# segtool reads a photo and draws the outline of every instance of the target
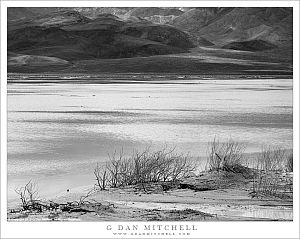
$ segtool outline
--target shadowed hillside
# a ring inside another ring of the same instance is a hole
[[[8,50],[15,53],[31,55],[42,55],[52,57],[58,57],[67,60],[78,60],[96,58],[119,58],[139,56],[161,55],[178,53],[187,51],[187,49],[193,47],[189,35],[173,27],[165,25],[155,25],[151,23],[145,25],[138,23],[128,23],[111,14],[103,14],[92,20],[82,16],[78,12],[70,11],[61,11],[53,14],[37,17],[33,20],[27,22],[23,22],[21,27],[14,23],[14,27],[9,28],[8,39]]]
[[[224,46],[223,47],[223,48],[228,49],[238,50],[247,51],[259,51],[272,49],[277,47],[274,45],[265,41],[261,40],[249,40],[251,41],[233,42],[232,42]]]
[[[293,17],[291,8],[150,8],[134,8],[8,8],[8,63],[10,70],[21,70],[28,71],[39,64],[39,59],[43,59],[41,64],[54,61],[63,65],[59,68],[68,71],[73,68],[63,68],[67,65],[75,66],[80,70],[104,71],[103,68],[90,69],[86,64],[97,65],[100,59],[108,59],[100,64],[107,62],[111,59],[125,58],[121,61],[122,69],[130,71],[132,66],[130,62],[137,62],[141,60],[147,63],[138,62],[142,65],[133,67],[132,71],[162,72],[160,71],[209,72],[240,72],[246,70],[255,70],[258,64],[267,71],[292,72]],[[284,63],[281,68],[275,69],[274,61]],[[106,71],[115,71],[115,67],[106,66]],[[147,59],[147,57],[161,55],[163,56]],[[245,63],[241,63],[242,58],[247,63],[245,68]],[[137,58],[131,61],[127,58]],[[220,60],[226,57],[226,61]],[[255,52],[255,56],[250,54]]]

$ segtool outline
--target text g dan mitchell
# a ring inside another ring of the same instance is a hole
[[[106,230],[113,231],[196,231],[197,229],[196,225],[183,224],[179,225],[175,224],[140,224],[142,225],[136,224],[120,224],[114,225],[110,224],[106,226]]]

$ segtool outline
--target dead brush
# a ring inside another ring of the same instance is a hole
[[[214,139],[209,145],[208,155],[207,162],[207,166],[206,166],[209,171],[222,171],[235,172],[240,169],[242,165],[243,155],[245,148],[245,147],[242,143],[234,141],[235,140],[230,139],[226,142],[220,143],[215,137]]]
[[[140,185],[145,191],[146,189],[145,184],[149,183],[168,182],[172,181],[173,182],[189,175],[196,170],[196,166],[190,159],[189,155],[178,154],[174,152],[174,149],[162,148],[164,149],[154,152],[150,152],[149,147],[143,151],[134,151],[132,155],[133,156],[125,157],[122,150],[117,156],[116,152],[112,155],[110,155],[108,163],[100,170],[98,164],[94,172],[98,186],[102,191],[104,187],[104,178],[107,182],[106,186],[113,188],[132,185]]]
[[[286,161],[287,163],[286,155],[286,151],[279,147],[272,147],[270,146],[262,148],[262,151],[257,158],[255,165],[256,174],[253,180],[252,193],[259,195],[263,195],[279,197],[285,197],[287,186],[285,180],[282,179],[282,175],[283,175],[286,168]]]
[[[293,154],[292,154],[287,157],[286,166],[286,170],[289,172],[293,172]]]
[[[44,200],[40,200],[38,196],[38,190],[37,185],[30,180],[25,186],[15,189],[15,191],[20,197],[22,204],[22,209],[19,211],[13,210],[10,212],[34,213],[47,212],[51,215],[55,214],[57,216],[62,212],[70,212],[68,213],[76,212],[80,212],[84,213],[91,212],[101,213],[104,211],[109,212],[113,212],[114,204],[108,203],[110,204],[106,205],[95,200],[90,198],[95,191],[95,188],[93,188],[84,195],[80,197],[78,201],[73,201],[65,203],[57,203],[50,200],[48,201]]]
[[[40,211],[42,210],[38,194],[38,190],[37,185],[30,180],[24,187],[20,187],[15,189],[15,191],[20,197],[20,198],[22,205],[23,210],[35,210]]]
[[[106,168],[102,166],[99,164],[97,164],[96,168],[94,170],[94,174],[96,178],[97,183],[96,186],[98,186],[100,190],[105,190],[107,186],[109,180],[108,175]]]

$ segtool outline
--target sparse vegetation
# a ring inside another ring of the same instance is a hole
[[[41,210],[41,209],[38,202],[39,202],[38,190],[37,185],[30,180],[25,186],[15,189],[15,191],[20,197],[22,204],[23,211],[24,210]]]
[[[286,152],[285,150],[279,147],[274,147],[268,146],[270,147],[266,147],[262,148],[262,151],[258,159],[259,159],[258,163],[259,169],[266,172],[273,171],[280,171],[284,170],[284,164],[285,160]]]
[[[100,167],[99,163],[95,169],[95,174],[97,182],[97,186],[103,191],[107,185],[112,188],[130,185],[135,185],[139,184],[163,182],[174,182],[189,175],[195,171],[196,167],[188,155],[178,154],[174,152],[174,149],[168,150],[166,148],[155,152],[151,152],[147,149],[141,152],[134,152],[131,157],[125,157],[122,151],[117,155],[116,151],[113,155],[109,155],[109,162],[101,167]]]
[[[65,203],[57,203],[50,200],[49,201],[43,200],[38,199],[38,192],[37,185],[29,181],[26,185],[15,190],[15,191],[20,197],[22,204],[22,209],[18,211],[19,210],[11,210],[11,213],[15,213],[19,212],[23,213],[23,216],[27,218],[28,214],[39,212],[46,212],[50,213],[48,217],[53,219],[63,212],[69,212],[67,213],[76,212],[84,213],[89,212],[94,212],[99,213],[105,211],[113,212],[114,205],[110,203],[106,205],[89,198],[95,191],[94,187],[84,195],[80,197],[78,201],[73,201]]]
[[[255,195],[265,195],[279,197],[291,197],[292,189],[292,177],[285,171],[291,172],[293,163],[292,156],[286,157],[286,150],[279,147],[264,147],[254,163],[253,167],[249,169],[250,162],[244,161],[244,154],[245,146],[242,144],[231,139],[226,142],[221,143],[215,138],[209,145],[209,151],[207,163],[207,169],[211,172],[223,172],[242,173],[247,178],[253,178],[252,191]]]
[[[286,166],[286,170],[289,172],[293,172],[293,154],[292,154],[288,156],[287,159]]]
[[[96,167],[94,170],[94,174],[96,178],[97,182],[97,184],[96,184],[100,189],[101,190],[105,190],[107,185],[107,170],[106,172],[105,168],[103,172],[103,167],[101,167],[98,163]]]
[[[286,192],[293,190],[289,185],[291,184],[290,179],[284,171],[286,170],[286,165],[285,165],[288,160],[286,157],[286,151],[279,147],[266,147],[268,148],[263,148],[256,161],[255,168],[257,172],[253,180],[253,192],[257,194],[261,194],[271,196],[282,197],[286,197]]]
[[[164,149],[152,152],[148,149],[141,151],[136,151],[130,156],[125,156],[122,151],[111,154],[108,161],[102,164],[98,163],[93,171],[97,181],[93,188],[77,200],[69,201],[65,203],[58,203],[48,200],[39,200],[37,184],[29,181],[26,185],[15,190],[20,197],[23,208],[9,211],[14,219],[18,219],[35,216],[38,212],[47,215],[48,220],[59,220],[65,218],[91,213],[95,216],[111,215],[119,211],[110,201],[100,202],[96,201],[97,197],[94,193],[112,188],[120,188],[107,193],[124,193],[128,191],[142,196],[142,190],[148,194],[160,193],[174,189],[189,189],[196,192],[229,189],[251,191],[249,195],[262,198],[271,196],[280,200],[284,199],[291,202],[293,193],[293,158],[292,154],[287,156],[286,150],[278,147],[264,147],[252,167],[244,153],[245,146],[231,139],[221,143],[215,138],[209,145],[209,153],[207,163],[207,171],[203,171],[196,176],[196,164],[192,161],[190,156],[176,153],[174,149]],[[147,220],[172,218],[181,220],[185,218],[206,218],[206,215],[192,209],[185,210],[146,210]],[[71,216],[70,213],[76,213]]]
[[[243,155],[245,148],[243,144],[230,139],[226,142],[220,143],[215,137],[214,139],[209,145],[209,150],[207,162],[207,167],[209,171],[228,171],[235,172],[238,167],[239,169],[242,164]]]

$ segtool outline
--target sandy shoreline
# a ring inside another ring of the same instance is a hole
[[[11,211],[11,209],[16,207],[9,206],[8,220],[13,221],[97,221],[175,221],[179,220],[186,221],[249,221],[289,221],[293,220],[293,202],[292,197],[280,198],[267,196],[255,197],[251,194],[251,180],[244,180],[240,183],[235,183],[227,187],[222,186],[221,188],[209,190],[182,188],[187,182],[192,182],[201,186],[198,180],[200,176],[188,178],[186,182],[180,183],[178,187],[167,191],[163,191],[160,184],[152,184],[146,185],[146,191],[142,190],[140,186],[128,186],[120,188],[112,188],[102,191],[94,191],[87,199],[89,202],[101,204],[101,209],[94,210],[87,206],[87,211],[62,212],[60,211],[45,211],[38,213],[34,213]],[[78,201],[92,189],[89,187],[80,187],[64,193],[52,198],[52,201],[63,204]]]

